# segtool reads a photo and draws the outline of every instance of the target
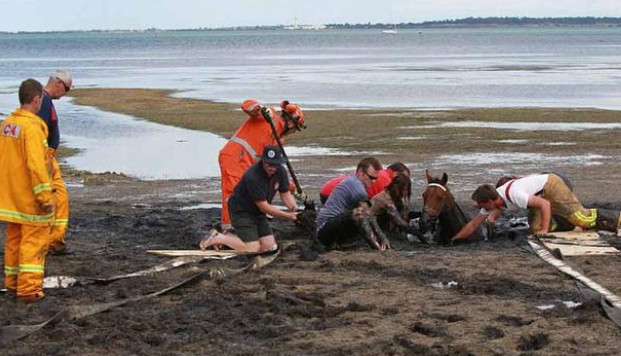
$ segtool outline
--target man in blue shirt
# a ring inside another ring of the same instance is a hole
[[[50,251],[60,253],[67,253],[65,238],[69,220],[69,199],[67,190],[61,174],[60,168],[56,156],[60,140],[60,134],[58,122],[58,117],[52,100],[56,100],[66,95],[71,88],[73,80],[70,72],[66,69],[58,69],[51,73],[47,83],[44,88],[43,99],[41,107],[38,114],[45,122],[48,128],[48,153],[53,168],[52,177],[53,193],[56,206],[55,218],[50,237]]]
[[[244,174],[234,190],[228,205],[232,223],[235,233],[228,232],[224,234],[212,229],[206,237],[201,241],[199,246],[203,250],[211,246],[219,246],[224,245],[240,252],[249,252],[260,253],[275,250],[277,246],[274,235],[267,221],[267,214],[277,218],[296,221],[297,217],[295,200],[289,189],[289,180],[284,166],[285,160],[279,147],[268,145],[264,149],[261,159],[250,167]],[[270,204],[278,191],[282,201],[289,211],[283,211]]]
[[[366,190],[378,177],[378,173],[382,168],[380,163],[375,157],[368,157],[361,160],[358,164],[355,175],[348,177],[339,184],[330,195],[317,217],[317,237],[320,242],[327,247],[348,242],[354,240],[360,236],[364,237],[371,246],[379,250],[384,250],[390,247],[389,243],[381,231],[373,231],[368,225],[370,220],[369,198]],[[380,227],[373,226],[376,230]]]

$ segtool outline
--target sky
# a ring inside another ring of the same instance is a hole
[[[237,26],[306,24],[349,23],[396,23],[493,16],[560,17],[589,16],[604,17],[621,17],[621,0],[520,0],[516,1],[498,0],[281,0],[263,0],[259,1],[245,0],[0,0],[0,31],[16,32],[21,31],[38,31],[136,29],[158,28],[163,29],[232,27]]]

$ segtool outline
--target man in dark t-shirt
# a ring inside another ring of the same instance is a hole
[[[266,146],[260,160],[248,169],[244,174],[234,190],[228,205],[235,234],[228,232],[224,235],[213,228],[201,242],[199,246],[203,250],[211,246],[219,246],[224,245],[240,252],[267,252],[277,248],[274,236],[267,220],[267,214],[279,218],[295,221],[297,217],[295,200],[289,189],[289,180],[284,165],[285,161],[279,146]],[[271,204],[276,192],[280,194],[281,200],[290,211],[282,211]]]
[[[53,253],[60,254],[70,253],[66,245],[65,236],[67,231],[69,220],[69,195],[65,184],[63,180],[59,164],[57,158],[57,151],[60,141],[60,134],[58,118],[53,101],[61,98],[69,92],[73,84],[72,74],[66,69],[58,69],[51,73],[47,83],[44,88],[44,92],[42,104],[38,114],[45,122],[48,128],[48,135],[47,139],[48,147],[47,153],[53,168],[52,175],[53,195],[56,206],[55,219],[51,229],[49,250]]]

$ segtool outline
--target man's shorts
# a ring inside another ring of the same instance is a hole
[[[244,242],[252,242],[257,240],[262,237],[273,235],[273,231],[269,225],[266,214],[249,213],[241,209],[237,209],[234,207],[229,206],[231,215],[231,219],[234,230],[235,229],[234,233]]]
[[[360,233],[358,226],[353,218],[353,209],[350,209],[332,218],[328,219],[324,225],[317,231],[317,238],[325,247],[331,247],[335,244],[340,244],[355,241]]]

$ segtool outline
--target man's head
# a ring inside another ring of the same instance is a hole
[[[73,79],[71,73],[66,69],[58,69],[51,73],[45,88],[48,93],[52,99],[58,99],[65,95],[69,92],[71,88],[73,83]]]
[[[270,177],[274,175],[277,171],[279,166],[285,163],[285,159],[279,147],[273,145],[269,145],[264,148],[261,159],[263,169],[266,173]]]
[[[382,167],[380,162],[374,157],[368,157],[361,160],[358,164],[356,171],[356,175],[363,183],[367,187],[371,186],[374,181],[378,178],[378,174]]]
[[[484,184],[479,186],[472,194],[472,199],[476,202],[478,206],[487,210],[491,210],[498,207],[496,203],[500,198],[499,194],[493,186],[488,184]]]
[[[285,128],[282,134],[283,136],[299,131],[306,128],[305,119],[304,113],[301,108],[297,104],[293,104],[286,100],[285,100],[280,103],[281,111],[281,115],[285,122]]]
[[[18,94],[21,107],[26,110],[36,114],[40,109],[42,101],[43,87],[41,83],[34,79],[27,79],[21,83]]]
[[[260,112],[263,105],[259,102],[257,100],[251,99],[247,99],[242,103],[241,107],[242,111],[249,115],[250,117],[255,118],[260,117]]]

